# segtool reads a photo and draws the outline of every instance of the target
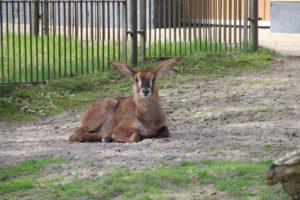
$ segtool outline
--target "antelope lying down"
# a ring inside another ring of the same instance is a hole
[[[158,90],[155,84],[155,80],[162,74],[172,70],[178,59],[176,58],[172,58],[158,64],[154,70],[148,70],[136,71],[125,64],[117,62],[110,62],[116,69],[125,75],[130,77],[134,81],[133,88],[133,96],[112,98],[107,98],[96,101],[94,105],[89,108],[81,120],[81,127],[76,130],[75,133],[70,136],[69,141],[86,142],[94,142],[98,141],[107,142],[113,141],[118,142],[136,142],[140,141],[144,138],[161,138],[169,136],[169,130],[166,123],[166,118],[163,110],[160,104],[159,99]]]

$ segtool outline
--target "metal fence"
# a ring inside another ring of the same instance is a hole
[[[257,41],[257,0],[77,0],[0,0],[0,84],[13,83],[42,82],[59,77],[74,76],[80,74],[87,74],[108,69],[107,60],[119,60],[135,65],[139,60],[186,55],[199,51],[227,51],[248,50],[250,40],[256,49]]]

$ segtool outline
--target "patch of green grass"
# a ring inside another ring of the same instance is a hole
[[[36,178],[35,176],[39,175],[42,169],[49,165],[65,163],[66,161],[64,158],[60,157],[55,159],[31,160],[27,161],[17,164],[0,168],[0,194],[1,194],[20,191],[27,189],[32,188],[38,184],[39,182]]]
[[[29,196],[33,199],[53,199],[57,198],[62,199],[123,199],[172,199],[172,194],[178,192],[184,191],[187,196],[193,196],[191,188],[203,188],[209,185],[214,187],[216,192],[223,191],[229,196],[234,199],[288,199],[287,195],[285,195],[279,187],[270,187],[265,185],[265,179],[266,173],[271,163],[270,161],[257,162],[219,161],[202,161],[200,162],[183,162],[171,165],[165,165],[152,169],[144,169],[136,171],[128,169],[116,169],[106,173],[103,176],[91,179],[83,178],[85,179],[76,178],[71,181],[66,183],[61,183],[62,179],[47,180],[47,185],[44,177],[39,177],[33,182],[28,182],[29,187],[15,190],[13,194],[9,189],[3,195],[8,198],[12,197],[16,198]]]
[[[180,63],[183,71],[190,74],[193,73],[198,75],[207,76],[217,76],[234,75],[238,73],[247,72],[256,70],[260,70],[264,68],[268,65],[274,54],[273,51],[264,48],[260,48],[257,52],[250,53],[236,52],[227,53],[223,52],[202,52],[196,53],[183,59]]]

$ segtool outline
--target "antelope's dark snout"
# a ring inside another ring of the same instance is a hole
[[[143,87],[142,92],[144,95],[144,96],[148,96],[151,91],[149,88],[144,88]]]

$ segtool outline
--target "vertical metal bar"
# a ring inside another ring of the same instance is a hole
[[[187,45],[186,38],[187,40],[186,33],[187,25],[186,27],[187,21],[187,7],[186,3],[187,5],[187,0],[183,0],[183,10],[182,8],[183,12],[183,19],[184,19],[183,23],[183,27],[184,31],[183,30],[184,45],[184,55],[188,54],[187,53]]]
[[[210,47],[210,51],[212,51],[212,32],[213,28],[212,19],[212,10],[213,12],[212,5],[212,0],[208,1],[209,2],[208,9],[209,7],[208,12],[208,17],[209,29],[209,33]]]
[[[197,51],[197,27],[196,29],[197,25],[197,0],[194,0],[193,11],[193,27],[194,39],[193,37],[194,41],[194,51]]]
[[[251,12],[252,14],[251,7],[251,1],[253,0],[248,0],[248,46],[251,39]]]
[[[166,20],[167,10],[166,12],[167,8],[166,3],[167,0],[163,0],[164,12],[163,17],[164,15],[164,56],[167,56],[167,44],[166,37],[167,39],[166,26],[166,22],[167,18]]]
[[[200,41],[199,39],[200,45],[200,51],[202,51],[202,46],[203,40],[202,36],[203,37],[202,31],[203,31],[202,27],[203,23],[203,7],[204,9],[203,4],[203,0],[199,0],[200,2],[199,1],[199,6],[198,8],[200,12],[199,17],[200,18],[199,21],[200,21],[199,24],[200,22],[199,29],[199,35]]]
[[[174,40],[173,38],[174,44],[174,56],[177,56],[177,50],[176,52],[177,46],[177,42],[176,35],[177,37],[176,31],[177,33],[177,29],[176,25],[177,27],[176,19],[177,21],[176,17],[178,17],[176,10],[176,9],[178,2],[179,1],[175,0],[173,2],[173,14],[172,12],[173,18],[173,24],[172,22],[173,28],[173,36]]]
[[[2,83],[6,82],[4,80],[5,77],[4,76],[4,52],[3,54],[4,50],[3,35],[3,22],[2,5],[3,5],[1,1],[0,2],[0,30],[1,28],[0,32],[1,36],[0,38],[1,52],[1,71]],[[6,23],[8,23],[7,21]]]
[[[70,38],[71,34],[71,30],[72,32],[71,26],[72,28],[71,23],[72,19],[71,18],[71,0],[68,0],[67,6],[68,16],[68,24],[67,22],[68,26],[68,35]]]
[[[53,20],[52,18],[53,21],[53,25],[52,23],[53,32],[52,30],[53,34],[56,34],[56,23],[57,23],[56,19],[57,21],[56,16],[57,18],[56,11],[56,5],[57,3],[56,2],[52,2],[53,16]]]
[[[208,0],[205,0],[204,3],[204,10],[205,8],[204,13],[204,21],[205,31],[204,29],[205,33],[205,50],[208,50]]]
[[[149,43],[148,44],[148,48],[149,52],[148,53],[148,57],[151,57],[151,34],[152,36],[151,31],[151,27],[152,29],[151,24],[151,5],[152,7],[151,2],[151,0],[148,0],[149,3],[148,6],[149,21],[148,24],[149,22],[148,27],[149,25],[148,32],[149,30],[148,39]]]
[[[227,51],[227,0],[224,0],[224,41],[225,51]]]
[[[53,59],[53,67],[52,65],[53,71],[53,76],[55,79],[56,75],[56,66],[55,68],[56,60],[56,54],[55,43],[56,27],[56,8],[55,4],[57,3],[53,2],[52,1],[52,5],[53,13],[52,11],[53,17],[52,15],[53,20],[52,29],[53,27],[52,40],[53,40],[52,43],[53,49],[52,53]]]
[[[77,1],[73,2],[75,3],[75,14],[74,12],[75,16],[75,68],[76,66],[75,70],[75,74],[78,75],[78,3]]]
[[[232,1],[234,0],[229,0],[229,46],[231,52],[232,50]]]
[[[15,56],[15,27],[14,12],[14,3],[13,1],[11,9],[12,13],[11,11],[12,15],[12,37],[13,41],[12,39],[13,44],[12,42],[13,54],[13,79],[15,84],[16,82],[16,76],[15,61],[16,61]]]
[[[215,42],[215,0],[212,0],[211,3],[211,16],[210,14],[211,18],[211,46],[212,46],[211,50],[212,52]]]
[[[97,0],[96,4],[97,20],[97,71],[100,71],[100,60],[99,49],[100,33],[100,12],[99,3]]]
[[[115,38],[115,2],[112,2],[112,11],[113,9],[112,13],[113,17],[112,15],[113,23],[112,21],[113,36],[113,60],[117,59],[116,58],[115,43],[116,43]]]
[[[42,58],[42,81],[43,83],[45,79],[44,78],[45,69],[44,68],[44,29],[43,31],[44,25],[44,9],[42,9],[41,10],[41,16],[42,14],[41,21],[42,36],[41,40],[42,44],[41,48]],[[44,4],[44,3],[42,0],[40,4],[41,6],[41,8],[43,8]]]
[[[88,38],[89,33],[88,35],[88,32],[89,27],[88,24],[89,15],[88,6],[88,1],[85,2],[86,10],[86,22],[85,26],[86,30],[86,72],[88,75],[89,71],[89,53],[88,55],[89,51]]]
[[[146,6],[146,0],[140,0],[140,56],[143,61],[145,58],[146,40],[146,11],[147,13]],[[150,45],[149,48],[150,50]]]
[[[257,51],[258,47],[258,0],[251,0],[251,40],[253,48],[253,51]]]
[[[44,0],[44,4],[43,6],[44,12],[43,10],[44,15],[41,17],[44,17],[44,31],[47,36],[49,33],[49,6],[48,4],[49,0]]]
[[[189,51],[190,49],[189,53],[193,52],[192,51],[192,29],[191,31],[192,27],[191,29],[192,25],[192,13],[190,13],[190,10],[192,10],[191,7],[192,9],[192,5],[191,1],[187,1],[188,3],[187,9],[188,13],[188,30],[189,46]]]
[[[161,46],[162,48],[161,43],[161,25],[162,27],[161,20],[161,16],[162,18],[161,11],[161,1],[158,1],[158,7],[157,5],[158,9],[158,26],[159,30],[157,31],[159,31],[158,36],[159,34],[159,40],[158,38],[159,42],[159,57],[161,57]]]
[[[34,28],[33,26],[34,30],[34,33],[37,37],[39,34],[39,16],[40,18],[39,13],[39,1],[41,0],[35,0],[34,7],[34,11],[33,16],[34,14]]]
[[[18,56],[19,60],[18,58],[19,62],[18,60],[19,64],[19,82],[21,82],[22,78],[21,63],[22,59],[21,58],[21,37],[20,28],[21,30],[20,25],[21,21],[20,14],[20,2],[17,2],[18,8],[17,14],[18,18],[18,42],[19,54]]]
[[[81,48],[80,49],[81,65],[81,74],[85,73],[84,72],[83,61],[83,26],[84,28],[83,21],[83,4],[82,0],[80,2],[80,44]]]
[[[68,26],[69,30],[69,57],[70,57],[69,62],[70,68],[69,66],[70,72],[70,76],[73,76],[73,72],[72,67],[73,69],[72,62],[72,20],[71,15],[72,17],[72,4],[70,0],[68,3],[68,10],[69,18],[68,16],[69,20],[68,24],[69,28]]]
[[[217,35],[218,27],[218,3],[217,5],[218,1],[219,0],[215,0],[214,3],[214,35],[215,51],[219,50],[218,49],[218,45],[217,47],[218,43]]]
[[[39,82],[39,63],[38,59],[39,55],[38,42],[39,37],[38,39],[39,36],[36,34],[35,33],[35,38],[36,46],[35,44],[36,48],[36,81]],[[39,32],[38,28],[37,27],[37,32]],[[36,21],[35,24],[36,26]]]
[[[59,44],[58,51],[59,67],[58,71],[59,69],[59,77],[61,77],[61,2],[58,2],[58,46]]]
[[[91,16],[91,39],[92,53],[91,51],[92,55],[92,71],[94,74],[94,19],[93,21],[94,17],[94,14],[93,9],[94,11],[93,1],[90,2]]]
[[[67,22],[66,13],[66,3],[67,2],[63,1],[63,12],[64,22],[63,26],[64,42],[64,76],[68,75],[67,74],[67,56],[66,52],[67,54],[66,42],[67,38],[66,37],[66,28],[67,24],[66,20]]]
[[[119,1],[117,5],[118,5],[117,16],[118,14],[118,59],[120,62],[121,58],[121,31],[120,33],[121,29],[121,5]]]
[[[127,25],[128,27],[127,18],[127,2],[123,2],[122,5],[122,61],[125,63],[127,63]]]
[[[155,24],[154,27],[154,56],[156,59],[157,55],[157,22],[155,27]],[[157,10],[158,0],[154,0],[154,5],[156,9],[154,11],[156,12],[154,16],[158,17],[157,16]]]
[[[49,30],[49,12],[50,14],[49,9],[49,3],[48,1],[44,2],[48,5],[46,7],[47,9],[46,19],[47,23],[45,26],[46,26],[47,44],[47,61],[48,67],[47,65],[48,71],[47,69],[48,80],[50,80],[50,45]]]
[[[222,51],[222,0],[219,0],[218,3],[218,10],[219,26],[218,36],[219,44],[219,50]]]
[[[8,13],[9,11],[8,6],[8,2],[6,2],[6,14],[7,12],[6,17],[6,29],[7,45],[7,74],[8,84],[10,81],[10,53],[9,55],[10,50],[9,45],[10,41],[9,36],[9,19],[8,15],[9,17]]]
[[[104,72],[105,64],[105,4],[106,3],[102,2],[102,68]]]
[[[243,44],[244,42],[244,51],[247,52],[248,48],[248,0],[244,0],[244,27],[243,25],[244,29],[244,36],[243,40],[244,38]]]
[[[207,15],[206,19],[207,35],[207,50],[211,50],[211,34],[210,36],[211,31],[210,16],[210,1],[212,0],[207,0]]]
[[[237,0],[234,0],[234,40],[235,52],[237,49]]]
[[[178,20],[179,36],[179,54],[181,57],[182,53],[182,35],[181,30],[182,32],[181,28],[182,14],[182,5],[181,7],[182,3],[181,0],[178,0]]]
[[[131,34],[130,33],[131,41],[131,64],[132,66],[136,66],[137,64],[137,0],[130,0],[130,9],[131,7],[130,18],[131,26],[130,30]]]
[[[169,53],[170,51],[169,55],[172,56],[172,43],[171,28],[171,21],[172,23],[171,14],[171,0],[168,0],[168,23],[169,35],[168,39],[169,37]]]
[[[107,61],[110,61],[110,52],[111,54],[110,47],[110,41],[111,37],[110,30],[110,4],[111,3],[107,2],[107,56],[108,54],[107,59]],[[108,69],[110,69],[110,65],[108,65]]]
[[[30,36],[30,82],[33,82],[33,56],[32,41],[32,34],[33,36],[32,29],[33,31],[32,24],[32,18],[30,15],[29,17],[30,23],[29,21],[30,27],[29,26]],[[31,14],[32,8],[32,2],[29,2],[29,11]]]
[[[238,0],[239,4],[238,2],[239,6],[238,8],[239,12],[239,17],[238,15],[239,21],[239,42],[240,50],[242,50],[242,0]]]

